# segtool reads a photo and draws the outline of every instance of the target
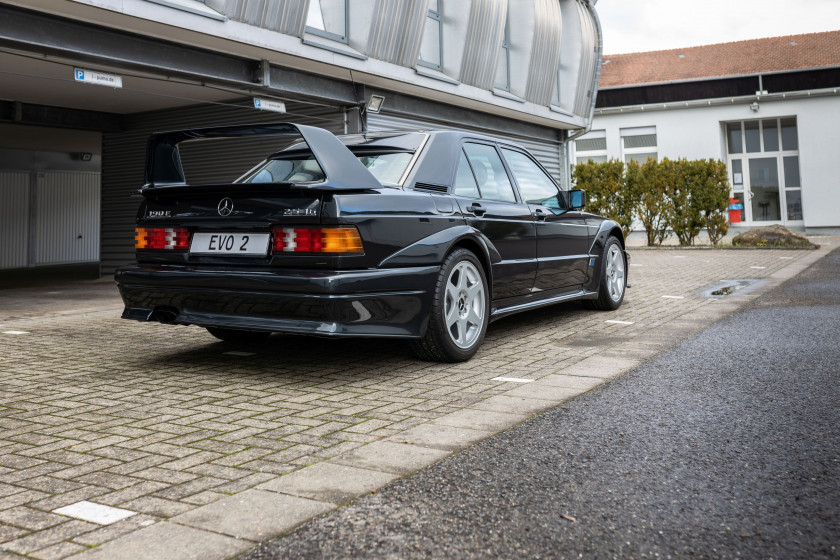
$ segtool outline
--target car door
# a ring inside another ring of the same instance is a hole
[[[537,235],[537,257],[538,265],[534,291],[577,291],[583,286],[588,274],[590,238],[584,213],[569,210],[567,198],[544,169],[526,152],[505,146],[501,150],[514,178],[521,196],[534,216]]]
[[[487,237],[501,256],[501,261],[492,265],[492,292],[494,300],[530,294],[536,274],[536,234],[534,220],[527,205],[518,200],[499,153],[493,144],[474,141],[466,141],[460,153],[452,191],[467,222]]]

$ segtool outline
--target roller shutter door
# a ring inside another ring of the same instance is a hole
[[[0,176],[0,269],[28,267],[30,190],[31,173],[27,171],[1,171]]]

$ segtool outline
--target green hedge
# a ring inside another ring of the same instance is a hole
[[[644,163],[630,162],[625,166],[619,159],[601,163],[591,161],[574,166],[573,175],[577,187],[587,191],[587,210],[605,216],[619,223],[626,236],[635,217],[642,223],[646,231],[648,246],[661,245],[673,230],[681,245],[692,245],[702,229],[706,229],[712,243],[717,244],[727,233],[729,224],[727,215],[729,196],[728,174],[724,163],[717,160],[663,160],[659,162],[650,159]]]

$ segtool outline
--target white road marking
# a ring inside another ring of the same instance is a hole
[[[749,268],[754,269],[764,269],[767,267],[761,266],[752,266]]]
[[[234,351],[230,351],[222,353],[226,355],[239,356],[243,356],[243,357],[256,355],[255,354],[257,353],[250,352]]]
[[[632,325],[636,323],[632,322],[615,320],[607,320],[606,323],[616,324],[625,325]]]
[[[671,299],[685,299],[685,297],[683,296],[664,295],[663,295],[662,298]]]
[[[103,525],[108,525],[137,514],[132,511],[85,501],[81,501],[52,511],[54,513],[71,517]]]
[[[634,267],[643,267],[644,265],[636,263],[632,263],[634,264],[630,264],[629,266]]]
[[[491,379],[494,381],[497,381],[517,383],[529,383],[534,381],[535,380],[517,378],[499,377]]]
[[[29,334],[29,332],[27,331],[23,331],[11,330],[9,331],[3,331],[3,334],[16,335],[20,335]]]
[[[795,257],[786,256],[788,257],[782,256],[784,257],[780,257],[780,259],[785,260],[791,260]]]

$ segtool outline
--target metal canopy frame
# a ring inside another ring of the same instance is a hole
[[[85,64],[137,71],[169,78],[178,77],[226,87],[244,95],[263,94],[329,105],[359,105],[353,83],[272,65],[267,66],[263,62],[126,32],[34,11],[0,4],[0,48],[49,55]],[[271,84],[283,84],[272,88]]]

